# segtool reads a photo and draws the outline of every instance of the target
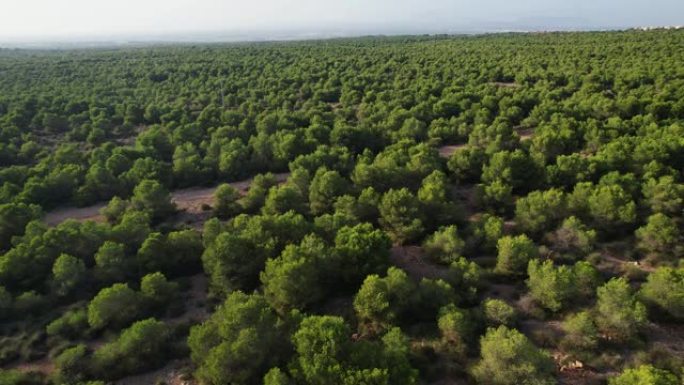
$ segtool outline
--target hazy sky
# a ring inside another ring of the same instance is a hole
[[[557,28],[590,28],[684,24],[684,0],[246,0],[242,1],[228,0],[0,0],[0,39],[48,37],[53,38],[128,35],[180,34],[190,32],[238,32],[295,30],[310,32],[339,30],[364,32],[369,31],[381,32],[386,29],[396,32],[404,29],[408,32],[419,30],[442,32],[474,29]]]

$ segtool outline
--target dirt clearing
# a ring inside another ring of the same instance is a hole
[[[172,200],[177,206],[180,211],[186,214],[195,215],[205,213],[204,207],[212,205],[214,192],[217,186],[205,188],[195,187],[173,191],[171,194]],[[44,222],[49,226],[54,226],[68,219],[73,219],[79,221],[85,221],[90,220],[103,223],[104,219],[99,211],[106,206],[106,203],[99,203],[94,205],[82,208],[68,207],[60,208],[47,213],[44,218]],[[246,193],[252,181],[252,178],[246,180],[230,183],[234,187],[239,190],[242,194]],[[283,183],[289,175],[289,173],[279,173],[274,175],[278,183]]]

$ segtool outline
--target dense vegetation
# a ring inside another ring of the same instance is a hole
[[[522,34],[465,37],[368,38],[330,41],[41,52],[0,49],[0,368],[0,384],[101,384],[158,369],[208,385],[428,384],[448,380],[471,384],[551,384],[676,385],[684,375],[684,239],[684,31]],[[109,202],[95,221],[68,220],[51,227],[42,220],[51,210]],[[192,220],[171,193],[189,186],[219,186]],[[247,192],[228,184],[250,178]],[[289,173],[284,183],[274,173]]]

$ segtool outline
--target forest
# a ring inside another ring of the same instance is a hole
[[[181,385],[676,385],[684,383],[684,30],[374,37],[292,42],[177,45],[65,50],[0,49],[0,385]]]

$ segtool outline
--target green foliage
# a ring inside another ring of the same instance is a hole
[[[56,376],[60,383],[78,383],[87,377],[89,369],[89,357],[87,357],[87,347],[81,344],[67,349],[60,353],[55,359],[55,365],[57,372]]]
[[[684,185],[680,183],[676,183],[674,177],[669,176],[663,176],[658,179],[651,178],[644,183],[642,189],[646,203],[653,213],[661,213],[667,215],[678,215],[684,208]]]
[[[458,209],[451,199],[451,193],[447,176],[439,170],[435,170],[429,175],[424,178],[417,195],[423,206],[426,227],[431,229],[441,225],[452,223],[458,218]]]
[[[57,294],[63,296],[67,295],[75,289],[83,281],[86,270],[85,265],[83,261],[67,254],[62,254],[56,259],[52,270],[55,287]]]
[[[589,195],[585,197],[581,196],[581,184],[578,184],[572,194],[575,201],[583,201],[586,203],[579,203],[580,207],[585,205],[591,218],[598,228],[608,232],[614,232],[618,229],[633,225],[636,220],[636,205],[632,198],[624,188],[617,184],[601,185],[591,187]]]
[[[334,248],[340,262],[339,267],[339,274],[345,282],[353,286],[363,280],[367,275],[380,273],[388,267],[391,242],[387,235],[381,230],[374,229],[372,225],[367,223],[357,225],[352,227],[346,226],[340,229],[335,237]]]
[[[99,280],[106,283],[110,283],[123,281],[126,277],[130,275],[131,262],[127,257],[125,253],[125,248],[122,244],[110,241],[105,241],[94,256],[95,260],[95,273]]]
[[[427,256],[436,261],[445,264],[449,264],[458,260],[461,256],[464,249],[465,243],[459,236],[458,231],[456,226],[452,225],[452,226],[443,227],[428,238],[424,243],[423,248]]]
[[[485,214],[473,223],[471,229],[472,234],[468,241],[470,248],[480,250],[483,252],[492,252],[496,250],[498,240],[503,236],[503,231],[504,221],[499,217],[489,214]]]
[[[88,306],[88,322],[92,328],[99,329],[106,327],[119,328],[124,326],[137,317],[140,311],[140,296],[126,284],[118,283],[106,288],[102,289],[91,301]]]
[[[382,342],[363,342],[353,343],[350,338],[350,331],[342,318],[329,316],[312,316],[304,319],[299,328],[292,338],[297,355],[293,365],[297,370],[293,373],[296,380],[312,385],[337,384],[357,384],[361,383],[409,385],[417,383],[417,371],[411,368],[408,358],[408,342],[399,329],[392,329],[383,337]]]
[[[273,215],[283,214],[292,211],[301,214],[307,214],[309,210],[307,205],[306,198],[298,188],[289,184],[284,184],[286,185],[276,186],[270,188],[262,210],[264,214]]]
[[[517,316],[515,308],[504,301],[499,299],[487,298],[482,303],[482,308],[486,322],[490,326],[497,327],[502,325],[507,326],[512,326],[515,321]]]
[[[163,308],[177,298],[179,289],[177,283],[168,281],[162,273],[158,272],[146,275],[141,279],[140,286],[140,293],[144,301],[147,301],[148,305],[153,309]]]
[[[0,316],[3,320],[0,360],[7,367],[45,358],[56,363],[62,351],[63,377],[42,379],[1,370],[3,381],[72,383],[100,377],[108,381],[168,362],[172,353],[186,354],[181,340],[196,309],[192,305],[163,344],[149,341],[159,352],[143,358],[145,338],[131,337],[130,353],[116,341],[94,355],[73,342],[92,346],[94,335],[110,340],[114,331],[144,316],[180,308],[187,296],[211,314],[215,300],[231,299],[189,338],[200,381],[209,384],[412,384],[461,375],[469,363],[467,324],[509,325],[517,320],[514,309],[504,301],[482,300],[483,285],[508,283],[520,290],[526,267],[533,305],[523,296],[521,316],[533,313],[537,304],[559,315],[573,305],[581,312],[564,321],[565,336],[558,347],[554,332],[530,330],[536,340],[608,373],[637,362],[679,371],[677,359],[659,347],[615,346],[595,357],[599,337],[623,342],[636,335],[646,321],[643,309],[627,283],[604,285],[595,306],[591,302],[603,274],[609,277],[612,259],[598,261],[597,247],[611,253],[616,244],[630,257],[636,249],[652,266],[680,266],[684,155],[684,84],[681,78],[684,33],[664,30],[546,34],[495,34],[473,38],[458,36],[410,36],[329,41],[44,52],[1,50],[0,102]],[[549,383],[550,377],[511,347],[530,345],[510,335],[499,345],[502,359],[483,360],[484,382]],[[680,270],[656,270],[642,286],[638,298],[648,305],[655,325],[680,319]],[[187,193],[170,193],[176,188],[218,185],[229,181],[241,191],[224,185],[216,189],[213,218],[205,223],[203,234],[191,229],[213,214],[192,205],[175,218],[173,200],[186,207]],[[430,261],[392,256],[407,272],[388,271],[392,243],[414,246],[423,243]],[[302,311],[317,314],[356,312],[360,333],[356,335],[338,318],[301,324]],[[406,327],[413,337],[431,338],[442,325],[443,340],[410,346],[395,325]],[[210,283],[207,301],[195,298],[201,266]],[[70,216],[88,215],[109,201],[96,221],[60,220]],[[174,282],[185,283],[193,275],[191,295],[177,296]],[[497,252],[499,260],[491,278],[489,258]],[[94,297],[90,306],[79,301],[112,284]],[[421,363],[421,379],[408,362]],[[233,294],[238,288],[264,297]],[[630,266],[631,271],[646,276],[644,267]],[[344,302],[356,292],[354,306]],[[537,261],[540,254],[556,263]]]
[[[170,330],[166,324],[155,319],[152,318],[136,322],[122,332],[117,339],[98,348],[92,358],[93,369],[98,378],[115,379],[153,369],[165,361],[169,353]]]
[[[288,245],[278,258],[268,260],[264,270],[261,274],[261,280],[263,284],[265,297],[272,307],[283,315],[292,309],[303,309],[308,305],[321,299],[327,293],[323,282],[327,272],[332,271],[331,267],[332,262],[329,257],[329,252],[322,240],[312,235],[307,237],[298,245]]]
[[[589,264],[585,262],[580,262],[573,266],[554,266],[553,261],[547,260],[541,263],[537,260],[531,260],[528,265],[528,274],[529,278],[526,282],[529,289],[531,297],[543,307],[553,312],[559,311],[572,301],[576,302],[591,294],[597,285],[598,277],[598,272]]]
[[[310,204],[311,211],[315,216],[329,211],[332,207],[333,202],[335,198],[344,194],[348,189],[348,182],[335,170],[330,171],[323,168],[317,170],[310,184],[308,197]]]
[[[638,246],[647,256],[651,261],[670,262],[675,262],[684,250],[682,243],[682,236],[676,221],[663,214],[659,213],[649,217],[646,225],[636,230],[635,234],[638,241]]]
[[[230,294],[224,302],[207,321],[200,325],[192,327],[188,340],[192,359],[197,367],[195,375],[203,384],[251,384],[260,381],[268,370],[281,360],[284,349],[284,339],[275,313],[261,295],[248,295],[237,291]]]
[[[457,308],[455,305],[451,304],[440,309],[437,321],[438,327],[440,331],[443,343],[446,345],[447,350],[459,356],[463,355],[466,351],[468,344],[472,337],[475,326],[471,316],[467,311]]]
[[[87,333],[89,327],[87,310],[82,308],[78,308],[64,312],[60,317],[49,323],[46,327],[47,334],[51,336],[61,336],[68,339],[75,339],[82,336]]]
[[[155,180],[146,180],[141,181],[135,188],[131,200],[131,204],[133,208],[149,213],[150,217],[155,221],[163,220],[176,211],[175,204],[171,202],[171,198],[168,190]]]
[[[675,375],[667,371],[655,368],[651,365],[643,365],[637,368],[627,369],[619,375],[608,380],[608,385],[677,385],[679,382]]]
[[[572,216],[565,219],[560,227],[552,233],[547,236],[547,239],[550,244],[552,249],[557,253],[561,259],[576,260],[581,258],[591,252],[595,245],[597,235],[595,231],[586,227],[578,218]]]
[[[222,184],[217,187],[214,193],[214,205],[213,209],[216,216],[222,219],[226,219],[236,215],[240,212],[242,208],[238,202],[240,198],[240,192],[235,188],[229,184]]]
[[[525,197],[516,201],[515,217],[516,225],[527,234],[538,235],[554,227],[562,219],[566,216],[566,205],[564,193],[560,190],[556,189],[552,189],[543,192],[537,191],[532,192]]]
[[[477,293],[482,285],[483,270],[478,264],[463,257],[460,257],[449,265],[449,269],[447,277],[449,284],[457,290],[463,297],[462,299],[469,301],[473,301],[477,299]]]
[[[590,313],[586,311],[583,311],[578,313],[570,315],[563,321],[562,329],[566,333],[561,342],[561,346],[565,349],[573,353],[578,354],[585,352],[590,352],[596,349],[599,343],[599,331]]]
[[[415,286],[403,271],[392,266],[387,272],[387,276],[382,278],[377,275],[369,275],[364,281],[354,299],[354,307],[359,323],[359,327],[364,334],[375,335],[380,334],[392,326],[413,301]]]
[[[480,339],[481,359],[473,368],[472,374],[479,383],[497,385],[515,385],[524,383],[535,384],[554,384],[555,380],[552,375],[554,368],[554,364],[549,354],[537,348],[522,334],[514,329],[509,329],[503,325],[495,329],[488,329],[487,333]]]
[[[522,273],[527,266],[529,261],[539,257],[539,252],[537,246],[524,234],[513,237],[509,236],[505,236],[499,239],[497,243],[498,254],[497,257],[497,263],[494,271],[499,274],[510,275],[518,275]]]
[[[200,257],[204,250],[200,235],[197,231],[191,230],[181,230],[168,233],[169,234],[152,233],[147,237],[137,252],[136,259],[141,272],[153,272],[160,271],[169,275],[177,275],[194,271],[199,264]]]
[[[0,250],[5,250],[9,248],[12,237],[23,234],[25,227],[31,220],[38,219],[41,214],[41,210],[39,206],[35,205],[30,205],[22,203],[8,203],[0,205]]]
[[[628,282],[623,278],[613,278],[605,284],[597,289],[597,296],[598,298],[595,309],[596,315],[595,321],[600,330],[608,337],[619,342],[626,341],[635,337],[639,330],[647,322],[646,310],[643,304],[637,300],[630,287]]]
[[[420,203],[416,197],[406,187],[398,190],[390,190],[384,194],[379,207],[381,217],[379,221],[395,243],[403,243],[415,240],[422,236],[425,230],[424,219]]]
[[[641,298],[648,304],[653,306],[659,311],[668,314],[672,317],[679,320],[684,319],[684,269],[681,268],[677,269],[669,267],[662,267],[649,274],[646,282],[642,285],[639,293]]]

